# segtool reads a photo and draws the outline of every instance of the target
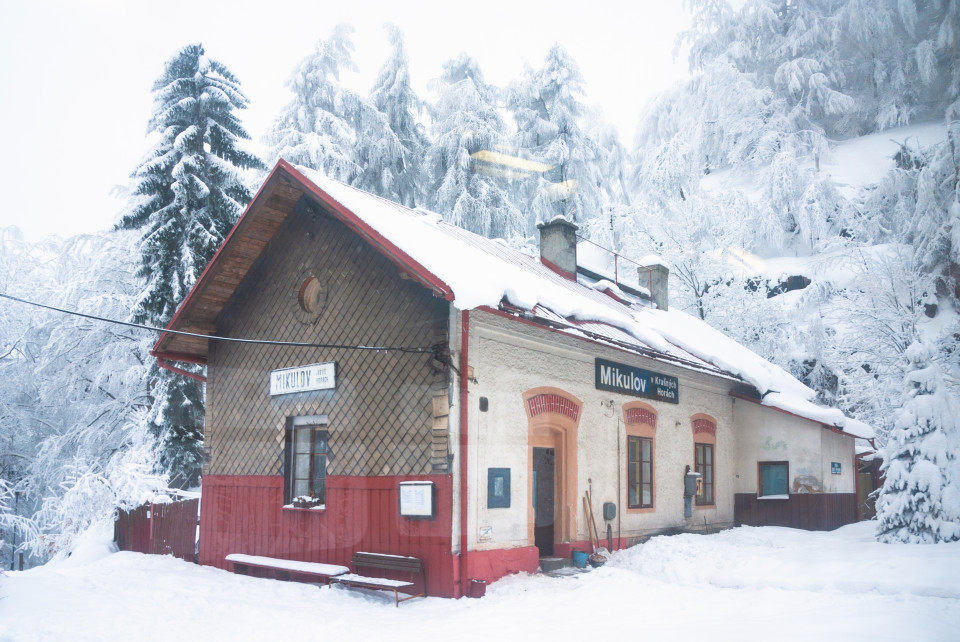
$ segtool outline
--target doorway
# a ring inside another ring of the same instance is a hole
[[[533,493],[534,525],[534,542],[539,551],[539,557],[545,557],[552,556],[554,552],[553,547],[555,539],[555,497],[556,457],[554,448],[547,448],[533,447]]]

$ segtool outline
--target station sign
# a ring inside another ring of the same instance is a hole
[[[327,362],[296,367],[274,370],[270,372],[270,395],[273,396],[294,393],[331,389],[335,388],[336,383],[335,370],[336,362]]]
[[[595,365],[595,385],[598,389],[679,404],[679,387],[678,378],[638,368],[628,365],[596,358]]]

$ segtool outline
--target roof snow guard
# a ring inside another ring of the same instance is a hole
[[[612,297],[582,281],[560,274],[540,260],[508,247],[502,240],[487,239],[447,223],[437,214],[407,208],[280,160],[166,328],[206,335],[214,334],[220,312],[284,220],[304,197],[349,227],[413,279],[462,310],[485,308],[575,336],[697,371],[743,381],[759,391],[762,403],[862,437],[872,437],[870,428],[843,415],[840,411],[813,405],[814,392],[785,372],[696,318],[677,310],[657,310],[641,302]],[[164,333],[151,353],[162,360],[206,363],[209,339]]]

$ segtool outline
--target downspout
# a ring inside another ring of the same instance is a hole
[[[468,310],[462,310],[461,317],[460,375],[460,446],[459,450],[460,466],[460,597],[466,596],[468,586],[467,579],[468,511],[467,501],[468,495],[468,464],[467,460],[468,448],[468,353],[469,331],[469,314]]]
[[[860,459],[855,451],[853,462],[853,471],[855,484],[856,506],[856,511],[855,515],[857,523],[863,518],[861,517],[860,488],[860,480],[859,467]]]

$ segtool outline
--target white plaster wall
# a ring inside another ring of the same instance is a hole
[[[578,431],[577,497],[567,498],[564,509],[576,515],[577,541],[589,538],[581,499],[587,489],[592,489],[593,507],[600,535],[605,537],[606,527],[601,515],[604,501],[618,504],[619,519],[611,522],[614,537],[635,537],[664,528],[682,526],[729,526],[733,520],[735,442],[733,430],[733,404],[725,380],[711,377],[491,315],[472,311],[469,361],[476,381],[470,384],[469,417],[469,546],[480,550],[532,545],[528,538],[528,422],[521,394],[540,385],[558,387],[583,402]],[[640,398],[595,389],[595,357],[633,365],[679,378],[679,405],[642,398],[658,411],[654,464],[655,508],[653,512],[626,511],[625,467],[626,444],[622,405]],[[683,519],[682,477],[686,466],[694,464],[693,433],[690,418],[694,413],[705,413],[717,419],[716,469],[716,507],[694,510],[692,519]],[[487,469],[493,467],[511,469],[511,508],[487,509]],[[493,535],[491,541],[478,542],[478,529],[489,526]],[[488,412],[479,412],[480,396],[489,399]]]
[[[854,492],[855,484],[853,467],[854,449],[853,438],[832,432],[816,422],[775,411],[753,402],[737,399],[734,405],[734,419],[737,425],[737,453],[734,485],[736,493],[758,493],[758,463],[766,461],[789,461],[790,492]],[[832,461],[841,462],[841,475],[834,475],[830,473]]]
[[[856,493],[855,443],[853,438],[827,429],[822,429],[820,433],[821,438],[822,466],[822,472],[824,483],[824,492],[833,493]],[[839,475],[831,473],[831,462],[841,463],[841,472]]]

